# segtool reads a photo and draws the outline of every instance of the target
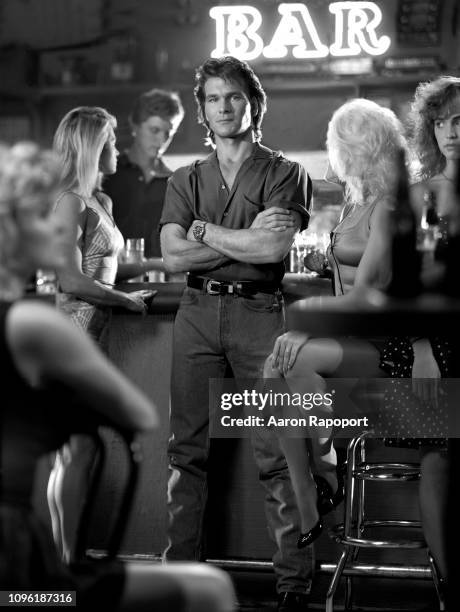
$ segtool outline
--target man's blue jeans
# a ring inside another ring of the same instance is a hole
[[[276,337],[284,332],[284,305],[281,295],[258,293],[247,298],[230,295],[209,295],[205,292],[186,287],[175,321],[171,401],[171,434],[168,451],[170,463],[170,473],[168,485],[169,543],[164,555],[167,560],[200,560],[202,555],[203,518],[207,497],[207,481],[206,466],[209,450],[209,378],[223,378],[229,365],[236,379],[261,378],[265,360],[272,350]],[[257,428],[252,440],[254,454],[259,470],[260,480],[266,490],[266,513],[270,535],[278,547],[273,559],[278,591],[310,592],[313,567],[312,547],[300,550],[296,546],[300,531],[300,520],[287,466],[275,433],[265,428]]]

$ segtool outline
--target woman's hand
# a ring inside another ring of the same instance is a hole
[[[413,377],[412,387],[413,393],[423,402],[432,404],[437,408],[438,402],[438,381],[442,377],[437,363],[432,351],[431,345],[428,339],[423,338],[413,343],[414,359],[412,370],[412,379]]]
[[[147,312],[147,307],[146,300],[154,296],[158,292],[155,290],[139,290],[125,294],[127,299],[125,306],[128,310],[136,312],[140,312],[144,314]]]
[[[304,259],[304,263],[305,267],[321,276],[324,275],[328,267],[328,262],[326,257],[324,253],[318,249],[314,249],[306,255]]]
[[[276,339],[272,354],[272,367],[273,369],[277,368],[281,374],[286,375],[289,370],[293,367],[300,349],[308,342],[309,335],[298,331],[288,331],[280,336]]]
[[[296,225],[295,215],[291,214],[291,211],[280,207],[271,207],[259,213],[252,222],[250,229],[262,229],[274,231],[283,231]]]

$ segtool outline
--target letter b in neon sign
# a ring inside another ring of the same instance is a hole
[[[262,55],[268,58],[282,58],[287,56],[290,50],[293,57],[310,59],[325,57],[330,54],[334,56],[355,56],[362,52],[372,55],[381,55],[387,51],[391,43],[390,37],[384,35],[378,36],[377,29],[382,20],[381,10],[374,2],[364,1],[332,2],[329,6],[329,11],[335,18],[335,39],[329,48],[322,43],[307,6],[302,3],[284,3],[279,5],[278,9],[281,19],[269,44],[264,47],[264,42],[258,32],[262,22],[262,16],[259,10],[251,6],[217,6],[210,9],[210,17],[216,21],[216,48],[211,52],[211,57],[220,57],[224,55],[232,55],[244,60],[252,60]]]

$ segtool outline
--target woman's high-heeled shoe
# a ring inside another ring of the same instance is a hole
[[[337,490],[333,496],[333,502],[334,508],[342,502],[345,497],[345,481],[344,476],[346,468],[346,464],[338,464],[336,468],[337,480]]]
[[[314,527],[309,531],[305,533],[301,533],[296,546],[300,549],[305,547],[313,543],[319,536],[323,530],[323,525],[320,517]]]
[[[336,469],[337,475],[337,489],[334,494],[330,485],[324,477],[315,474],[314,478],[317,489],[317,495],[318,499],[317,504],[317,508],[320,515],[326,514],[330,512],[341,503],[345,496],[345,487],[343,467],[338,465]]]
[[[331,487],[324,477],[315,474],[314,479],[316,484],[317,494],[317,507],[318,511],[321,516],[328,513],[333,510],[334,506],[334,495]]]

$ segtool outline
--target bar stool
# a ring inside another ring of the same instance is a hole
[[[367,520],[365,513],[365,481],[378,482],[415,481],[420,479],[420,465],[416,463],[373,463],[366,460],[366,441],[372,436],[372,432],[366,432],[350,441],[347,452],[346,491],[344,506],[344,522],[330,529],[330,536],[343,545],[344,549],[334,572],[326,597],[326,612],[334,612],[334,597],[342,574],[346,573],[345,610],[352,609],[352,576],[411,577],[423,577],[431,573],[438,597],[440,610],[445,610],[440,584],[440,580],[433,559],[427,550],[428,566],[407,566],[401,565],[358,563],[357,558],[361,548],[374,549],[428,549],[422,534],[420,521],[402,520]],[[413,530],[416,537],[381,539],[371,539],[369,532],[374,528],[386,528],[396,527]]]

